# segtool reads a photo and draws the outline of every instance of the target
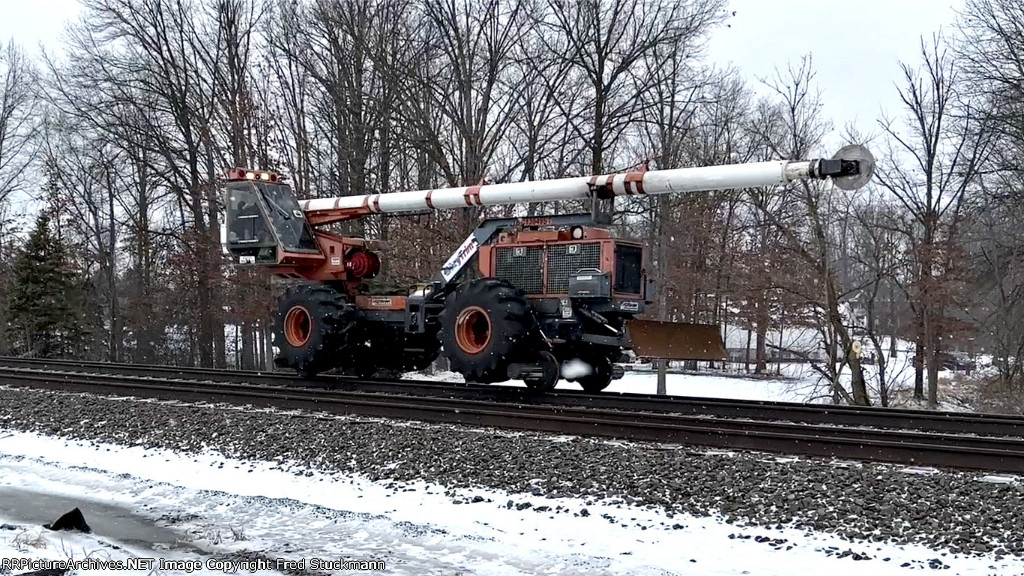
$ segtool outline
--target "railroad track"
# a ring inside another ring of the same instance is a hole
[[[232,370],[214,370],[203,368],[0,357],[0,367],[16,367],[77,373],[139,375],[194,381],[240,383],[360,392],[501,401],[522,404],[598,408],[643,412],[685,414],[707,417],[820,424],[990,436],[1024,437],[1024,418],[1008,415],[980,414],[822,404],[817,405],[777,402],[615,393],[590,394],[573,390],[557,390],[540,395],[522,387],[449,383],[409,380],[360,379],[322,374],[316,381],[308,381],[287,373]]]
[[[648,409],[651,398],[641,395],[608,396],[608,402],[634,402],[634,408],[600,406],[600,401],[580,406],[529,395],[534,402],[512,402],[507,394],[501,399],[465,398],[435,393],[443,387],[391,384],[402,388],[397,391],[295,388],[277,384],[212,381],[228,373],[164,368],[178,372],[174,378],[97,372],[101,367],[48,362],[14,368],[5,360],[0,360],[0,384],[16,386],[186,401],[222,402],[235,404],[448,423],[685,444],[920,465],[1024,473],[1024,436],[1003,434],[1011,425],[1024,426],[1024,419],[970,415],[976,423],[990,420],[993,425],[988,435],[954,433],[903,429],[879,429],[863,422],[847,425],[798,421],[807,408],[818,408],[822,413],[854,418],[855,412],[830,407],[789,406],[800,409],[794,417],[768,420],[686,413],[664,406],[659,412]],[[387,385],[381,381],[345,381],[351,385]],[[106,365],[113,371],[128,371],[123,365]],[[564,396],[583,398],[604,398],[571,393]],[[232,377],[251,378],[253,373],[234,373]],[[784,410],[784,406],[772,403],[772,410]],[[296,379],[272,375],[292,382]]]

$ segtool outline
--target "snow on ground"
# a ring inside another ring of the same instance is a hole
[[[769,363],[766,375],[756,376],[740,371],[743,364],[730,364],[731,369],[722,371],[690,372],[670,371],[666,376],[667,395],[712,398],[807,403],[830,403],[832,399],[826,380],[810,363],[802,362]],[[886,387],[889,391],[890,403],[906,402],[914,386],[913,355],[901,348],[896,356],[889,359],[884,372]],[[612,381],[606,392],[652,394],[657,393],[657,375],[650,363],[628,365],[624,378]],[[402,377],[409,380],[425,380],[455,383],[464,382],[463,375],[448,371],[435,371],[429,374],[422,372],[409,372]],[[874,404],[879,405],[879,367],[865,362],[863,366],[869,396]],[[563,364],[563,376],[580,376],[589,372],[588,367],[579,359]],[[940,399],[939,410],[952,411],[970,410],[970,406]],[[947,387],[955,378],[956,373],[943,369],[939,373],[940,383]],[[561,380],[555,390],[580,390],[578,383]],[[848,365],[840,376],[847,390],[851,387]],[[502,382],[498,385],[521,387],[525,385],[521,380]],[[940,396],[948,396],[945,392],[940,388]]]
[[[326,559],[385,560],[387,574],[478,574],[483,575],[562,574],[812,575],[913,574],[931,567],[948,567],[951,574],[1024,574],[1024,560],[953,556],[918,546],[849,542],[830,535],[796,530],[730,525],[716,518],[668,517],[663,511],[569,498],[556,499],[479,489],[451,490],[422,483],[392,486],[342,474],[328,474],[283,463],[232,460],[212,451],[192,454],[62,439],[29,433],[0,430],[0,490],[29,490],[42,502],[48,497],[74,498],[89,520],[91,503],[120,506],[154,520],[161,517],[192,546],[221,556],[244,550],[295,560]],[[105,535],[41,534],[50,544],[40,549],[25,546],[24,540],[37,534],[34,528],[0,532],[0,557],[58,558],[67,554],[109,553],[118,559],[129,555],[182,558],[178,550],[112,549],[102,544]],[[0,508],[0,522],[26,526],[26,521]],[[574,514],[552,514],[554,507],[568,507]],[[239,538],[220,538],[221,534],[239,534]]]
[[[9,518],[0,517],[0,574],[15,574],[54,567],[48,564],[34,564],[40,562],[61,562],[74,561],[97,562],[88,566],[88,574],[114,574],[121,571],[118,567],[105,564],[109,562],[126,562],[130,559],[152,555],[139,549],[130,549],[111,543],[108,539],[87,534],[67,532],[53,532],[37,527],[16,527],[2,522],[10,522]],[[177,554],[175,560],[188,561],[189,559]],[[216,572],[201,570],[196,574],[212,574]]]
[[[800,380],[770,379],[757,379],[723,375],[707,374],[666,374],[666,390],[669,395],[716,398],[798,402],[808,401],[814,397],[817,383]],[[657,392],[657,373],[633,373],[627,372],[623,378],[612,382],[606,390],[610,392],[653,394]],[[564,383],[567,388],[574,385],[570,383]]]
[[[678,396],[796,402],[823,401],[820,384],[815,377],[801,378],[746,378],[742,376],[692,373],[668,373],[666,377],[667,394]],[[623,378],[612,381],[605,392],[622,393],[655,394],[657,390],[657,374],[650,371],[627,371]],[[411,380],[426,380],[446,382],[465,382],[460,374],[452,372],[436,372],[429,374],[414,372],[405,374],[403,378]],[[555,390],[581,390],[577,383],[560,380]],[[525,385],[521,380],[504,382],[498,385],[521,387]]]
[[[182,568],[187,570],[160,570],[162,574],[187,573],[197,575],[223,575],[224,571],[214,559],[208,568],[203,560],[197,562],[194,556],[177,552],[163,551],[158,553],[140,548],[127,547],[101,536],[71,532],[53,532],[39,527],[11,525],[11,519],[0,516],[0,524],[7,527],[0,530],[0,573],[7,574],[12,573],[16,574],[43,569],[69,566],[71,561],[76,573],[89,575],[118,574],[127,571],[144,574],[153,573],[152,569],[169,568]],[[129,562],[142,558],[155,558],[150,561],[132,566]],[[163,567],[156,558],[157,553],[163,560]]]

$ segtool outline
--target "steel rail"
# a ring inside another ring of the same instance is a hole
[[[1024,437],[1024,417],[1009,415],[947,412],[894,408],[865,407],[827,404],[811,404],[621,393],[588,394],[580,391],[558,390],[541,395],[520,387],[470,384],[462,385],[428,381],[361,379],[337,376],[321,376],[315,381],[305,381],[293,375],[281,373],[182,367],[0,357],[0,367],[19,366],[48,370],[65,370],[70,372],[97,371],[104,374],[147,375],[198,381],[246,383],[397,394],[405,394],[514,402],[524,404],[598,408],[695,415],[720,418],[766,420],[926,431],[989,436]]]
[[[998,438],[832,426],[743,420],[724,420],[698,416],[500,402],[464,399],[332,390],[327,391],[224,383],[216,384],[121,375],[87,375],[46,372],[23,369],[0,370],[0,384],[15,386],[185,401],[219,402],[265,407],[471,425],[719,447],[930,466],[1024,473],[1024,438]]]

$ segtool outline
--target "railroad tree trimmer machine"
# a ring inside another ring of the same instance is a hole
[[[623,372],[615,364],[627,349],[639,356],[669,359],[723,359],[725,354],[717,327],[636,319],[653,300],[654,287],[647,273],[647,253],[640,242],[614,238],[597,208],[588,214],[493,219],[483,220],[433,278],[397,293],[369,294],[368,283],[381,270],[380,242],[337,234],[323,227],[376,214],[398,214],[447,209],[589,198],[596,207],[617,196],[650,195],[785,185],[798,180],[828,179],[845,190],[859,187],[871,177],[874,160],[865,147],[848,145],[830,159],[779,161],[613,174],[585,177],[307,200],[299,201],[278,174],[234,168],[226,173],[227,248],[239,264],[265,267],[278,277],[297,282],[279,299],[275,330],[276,364],[309,376],[332,369],[364,376],[380,371],[398,372],[425,368],[442,353],[468,381],[488,383],[521,378],[533,389],[550,390],[562,376],[563,364],[579,360],[588,368],[565,372],[588,392],[600,391]]]

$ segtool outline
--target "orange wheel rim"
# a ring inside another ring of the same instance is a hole
[[[472,355],[480,354],[490,343],[492,335],[491,325],[489,316],[485,310],[477,306],[472,306],[461,311],[456,320],[455,334],[456,342],[460,349],[466,353]]]
[[[301,306],[295,306],[287,312],[284,322],[284,335],[289,344],[294,347],[300,347],[304,345],[309,341],[312,331],[312,320],[307,310]]]

